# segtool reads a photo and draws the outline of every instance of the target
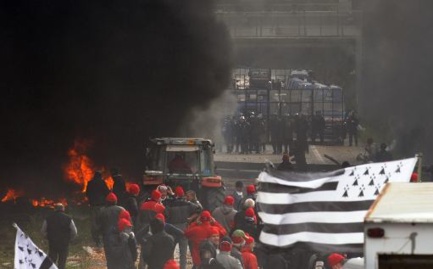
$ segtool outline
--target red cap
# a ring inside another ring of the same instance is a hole
[[[174,259],[171,259],[167,261],[164,266],[163,269],[178,269],[180,268],[178,264]]]
[[[200,218],[200,219],[203,223],[203,221],[210,221],[211,215],[209,211],[205,210],[201,213]]]
[[[232,248],[232,243],[227,240],[222,240],[220,244],[220,249],[221,251],[230,252]]]
[[[229,195],[225,197],[224,204],[229,205],[231,205],[231,207],[234,203],[234,198],[231,196]]]
[[[123,231],[124,229],[128,227],[132,227],[132,225],[130,221],[124,218],[120,218],[118,222],[118,227],[119,231]]]
[[[248,244],[246,245],[254,243],[255,239],[254,241],[254,238],[247,233],[244,235],[246,235],[245,240],[245,244]]]
[[[415,173],[412,173],[410,180],[410,182],[418,182],[418,174],[414,172]]]
[[[253,218],[255,217],[255,213],[253,208],[251,207],[249,207],[245,212],[245,216],[248,217]]]
[[[249,184],[246,188],[247,194],[252,194],[256,192],[255,186],[252,184],[250,186]]]
[[[153,190],[151,194],[151,199],[155,201],[159,201],[161,198],[161,192],[157,190]]]
[[[117,196],[112,192],[110,192],[106,197],[106,201],[109,202],[113,203],[117,202]]]
[[[213,235],[218,234],[219,236],[220,232],[219,228],[215,226],[211,226],[208,231],[208,237],[209,237]]]
[[[155,216],[155,218],[161,220],[164,224],[165,222],[165,216],[161,213],[157,213]]]
[[[126,210],[122,210],[119,214],[119,219],[125,219],[131,221],[131,217],[129,212]]]
[[[133,194],[134,195],[138,195],[140,191],[140,188],[138,184],[130,184],[128,189],[129,193]]]
[[[331,267],[340,263],[345,260],[345,257],[340,254],[336,253],[332,253],[332,254],[328,256],[328,263],[330,267]]]
[[[175,189],[175,193],[177,197],[183,197],[184,195],[184,191],[182,187],[181,186],[177,186]]]

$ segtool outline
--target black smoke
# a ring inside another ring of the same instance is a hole
[[[119,0],[99,1],[77,0],[15,0],[2,2],[0,8],[1,25],[0,58],[0,71],[2,135],[0,152],[1,164],[0,180],[3,186],[13,182],[41,188],[63,180],[62,165],[68,161],[66,153],[76,139],[86,139],[92,141],[92,146],[88,154],[98,167],[117,167],[130,178],[138,179],[144,168],[144,149],[147,138],[157,136],[176,136],[183,125],[189,120],[184,118],[193,109],[204,109],[216,98],[220,96],[229,83],[231,66],[231,47],[229,34],[224,26],[216,21],[213,11],[212,1],[192,0]]]
[[[418,152],[423,152],[427,162],[433,162],[433,123],[432,119],[433,111],[432,101],[433,93],[432,89],[433,51],[433,12],[433,2],[426,0],[405,1],[401,0],[388,0],[374,1],[365,1],[364,12],[363,51],[364,61],[360,104],[363,116],[371,122],[376,129],[389,131],[389,139],[397,139],[396,155],[403,157],[409,157]]]

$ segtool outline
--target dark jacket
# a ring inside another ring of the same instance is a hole
[[[54,246],[56,248],[66,248],[69,244],[71,240],[76,234],[76,229],[74,224],[72,218],[61,211],[56,211],[45,219],[46,222],[43,227],[45,230],[47,238],[49,242],[50,246]]]
[[[113,187],[113,193],[117,196],[118,200],[118,203],[123,206],[125,201],[127,192],[126,191],[126,183],[122,176],[119,174],[117,174],[112,176],[114,182]]]
[[[87,184],[86,195],[87,197],[91,206],[103,206],[105,203],[105,199],[109,192],[109,190],[102,178],[94,178]]]
[[[179,228],[184,229],[187,227],[187,219],[195,213],[200,214],[201,208],[197,205],[190,202],[183,198],[174,198],[168,203],[166,208],[167,222],[174,225]]]
[[[151,221],[151,228],[153,235],[149,236],[145,241],[142,248],[142,255],[143,261],[147,264],[149,269],[163,269],[164,265],[168,260],[173,258],[173,254],[175,245],[173,237],[164,231],[164,224],[156,219]]]

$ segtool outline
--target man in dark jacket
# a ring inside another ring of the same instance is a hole
[[[122,211],[126,211],[123,207],[117,206],[117,196],[113,193],[109,193],[106,198],[107,207],[102,208],[99,214],[96,221],[99,233],[102,234],[105,255],[108,269],[118,269],[117,264],[117,248],[119,237],[119,231],[118,227],[119,217]]]
[[[185,197],[183,187],[179,186],[175,188],[175,198],[170,200],[166,205],[167,222],[184,231],[187,227],[188,221],[194,214],[199,215],[201,211],[200,207],[186,200]],[[188,244],[188,239],[183,236],[176,238],[175,244],[179,243],[180,261],[180,269],[186,269],[186,259]]]
[[[41,231],[44,236],[48,239],[49,245],[49,256],[52,261],[56,263],[59,269],[65,269],[66,260],[68,253],[69,245],[70,241],[76,237],[77,233],[76,227],[72,218],[64,213],[65,208],[63,204],[59,203],[55,205],[55,212],[46,218],[43,223]]]
[[[113,193],[117,196],[119,205],[124,206],[124,204],[126,197],[127,194],[126,189],[126,183],[122,176],[118,170],[117,168],[112,168],[110,172],[111,172],[111,176],[114,182],[113,187]]]
[[[164,228],[164,224],[162,220],[154,218],[150,223],[150,227],[152,235],[146,239],[143,245],[142,252],[142,256],[144,263],[148,264],[148,269],[161,269],[168,260],[173,259],[174,246],[174,241],[173,237],[165,232]]]
[[[99,213],[101,209],[105,204],[105,199],[109,192],[109,190],[102,177],[102,172],[96,171],[91,181],[89,181],[86,191],[86,195],[88,199],[91,210],[91,232],[92,238],[97,246],[100,247],[101,243],[98,232],[98,229],[96,225],[96,220]]]

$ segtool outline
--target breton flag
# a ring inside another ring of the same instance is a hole
[[[290,247],[295,245],[308,248],[313,251],[325,253],[330,252],[350,253],[363,251],[363,222],[367,211],[384,186],[388,182],[409,182],[418,158],[411,158],[402,160],[380,163],[371,163],[347,168],[327,173],[302,173],[278,171],[274,169],[261,173],[258,178],[259,185],[257,200],[258,214],[264,223],[263,229],[260,235],[260,241],[267,245],[278,247]]]
[[[57,267],[48,257],[44,252],[35,245],[28,235],[27,235],[15,224],[13,225],[17,230],[15,245],[14,269],[57,269]]]

